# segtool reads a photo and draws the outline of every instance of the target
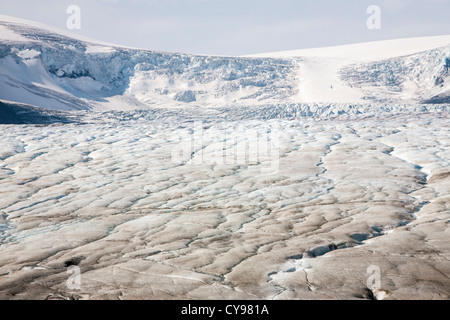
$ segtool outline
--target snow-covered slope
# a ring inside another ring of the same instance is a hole
[[[0,15],[0,98],[55,109],[124,109],[147,108],[151,106],[180,106],[190,103],[213,106],[237,103],[241,104],[270,103],[287,99],[294,94],[296,88],[294,78],[295,61],[282,59],[210,57],[167,53],[100,44],[68,37],[50,29],[46,29],[39,25],[29,24]]]
[[[298,95],[297,102],[360,102],[365,101],[388,102],[446,102],[450,93],[449,69],[450,65],[450,36],[437,36],[433,37],[410,38],[371,42],[339,46],[278,52],[252,55],[256,57],[289,58],[297,60],[300,67]]]
[[[0,99],[8,100],[56,110],[130,110],[157,107],[183,108],[187,106],[216,107],[325,103],[328,109],[330,102],[343,104],[376,102],[391,103],[445,103],[450,95],[450,36],[393,40],[325,48],[283,52],[247,57],[222,57],[167,53],[112,45],[70,35],[70,33],[23,20],[0,15]]]

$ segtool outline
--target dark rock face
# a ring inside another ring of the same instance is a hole
[[[0,124],[39,124],[62,123],[67,123],[72,122],[66,116],[63,112],[56,111],[39,108],[22,104],[13,103],[9,103],[0,101]]]

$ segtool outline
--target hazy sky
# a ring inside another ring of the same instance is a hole
[[[237,55],[335,45],[386,39],[450,34],[450,0],[270,0],[75,0],[0,0],[0,13],[44,23],[66,30],[66,21],[69,16],[66,12],[68,5],[78,5],[81,10],[81,29],[72,32],[107,42],[129,46],[162,51],[226,55]],[[366,12],[369,5],[378,5],[381,10],[381,29],[371,30],[367,28],[366,22],[370,15]]]

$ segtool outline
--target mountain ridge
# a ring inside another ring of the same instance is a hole
[[[154,108],[182,108],[186,106],[213,108],[229,106],[241,107],[245,106],[314,103],[328,104],[333,103],[414,103],[448,103],[450,95],[450,36],[444,36],[391,40],[340,46],[237,57],[214,56],[172,53],[118,46],[78,37],[71,37],[69,33],[24,20],[0,15],[0,99],[9,100],[55,110],[130,110]],[[372,56],[362,53],[371,51]]]

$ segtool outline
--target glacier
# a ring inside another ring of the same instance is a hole
[[[172,106],[194,101],[201,105],[229,104],[238,103],[249,104],[276,101],[286,99],[295,92],[294,77],[295,62],[281,59],[210,57],[176,54],[98,45],[70,39],[35,27],[3,22],[3,25],[28,40],[4,43],[0,46],[1,70],[5,70],[1,75],[2,87],[1,98],[31,104],[41,107],[61,110],[92,109],[107,109],[111,100],[118,99],[123,104],[132,105],[134,109],[155,106]],[[39,99],[35,96],[44,97],[48,99]]]
[[[129,48],[83,39],[40,24],[0,15],[0,299],[230,299],[255,300],[282,299],[450,299],[450,171],[449,70],[450,36],[400,40],[238,57],[202,56]],[[71,270],[80,271],[75,282]],[[374,271],[380,283],[373,284]]]

